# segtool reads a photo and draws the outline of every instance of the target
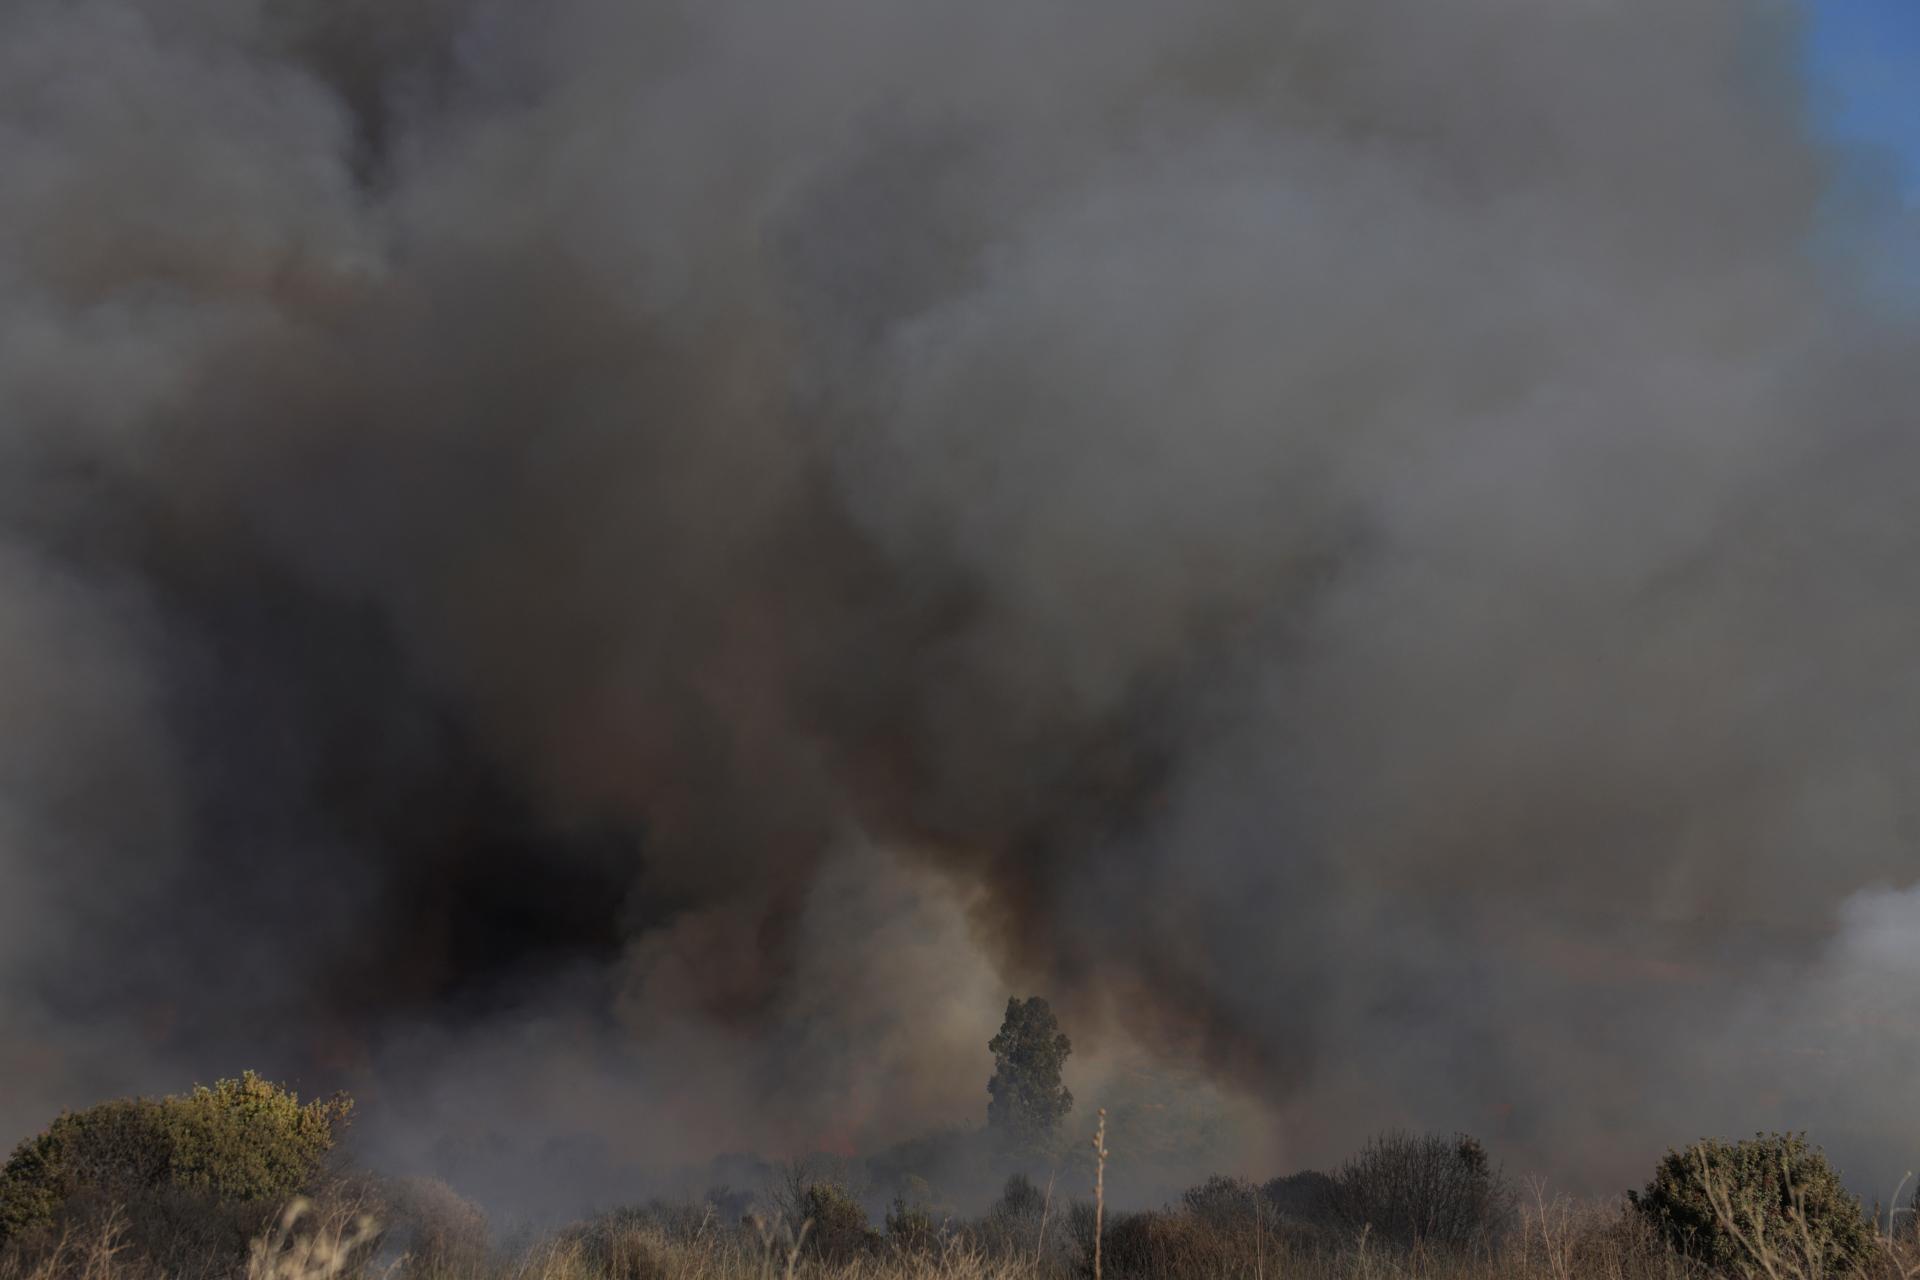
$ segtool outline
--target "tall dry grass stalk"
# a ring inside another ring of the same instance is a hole
[[[1058,1172],[1057,1168],[1050,1171],[1035,1243],[1035,1249],[1033,1265],[1037,1269],[1040,1265],[1046,1242],[1046,1232],[1054,1187]]]
[[[64,1230],[50,1246],[34,1257],[12,1250],[0,1262],[0,1280],[130,1280],[151,1274],[151,1269],[142,1267],[130,1256],[126,1240],[127,1224],[124,1213],[115,1208],[91,1230],[84,1233]]]
[[[360,1274],[379,1239],[379,1229],[371,1215],[346,1209],[319,1214],[311,1201],[298,1197],[289,1203],[276,1226],[251,1243],[245,1271],[246,1280],[334,1280],[344,1274]]]
[[[1102,1280],[1102,1239],[1104,1232],[1104,1166],[1109,1153],[1104,1142],[1106,1112],[1104,1108],[1099,1108],[1096,1134],[1092,1143],[1096,1159],[1094,1235],[1092,1254],[1092,1267],[1094,1280]]]

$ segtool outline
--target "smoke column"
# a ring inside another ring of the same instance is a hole
[[[420,1148],[615,1131],[635,1160],[888,1141],[984,1107],[985,1043],[1008,991],[1048,993],[1089,1055],[1140,1045],[1258,1105],[1278,1169],[1332,1159],[1384,1124],[1471,1128],[1521,1166],[1608,1191],[1697,1135],[1807,1126],[1864,1186],[1889,1185],[1920,1148],[1907,1092],[1920,968],[1920,618],[1912,316],[1867,285],[1847,230],[1885,219],[1860,161],[1809,141],[1793,9],[1733,0],[974,0],[548,0],[15,0],[0,16],[0,1138],[23,1137],[61,1106],[261,1067],[314,1086],[351,1083]]]

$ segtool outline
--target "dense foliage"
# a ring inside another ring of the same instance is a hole
[[[1676,1249],[1718,1268],[1752,1267],[1765,1255],[1787,1254],[1815,1274],[1854,1270],[1866,1263],[1877,1248],[1875,1232],[1856,1197],[1849,1193],[1822,1152],[1797,1134],[1774,1133],[1732,1143],[1710,1140],[1667,1153],[1645,1190],[1629,1193],[1630,1202]]]
[[[1010,1149],[1035,1148],[1050,1139],[1073,1105],[1072,1095],[1062,1082],[1062,1069],[1072,1047],[1046,1000],[1038,996],[1025,1000],[1009,999],[1003,1025],[988,1046],[995,1059],[995,1071],[989,1082],[988,1126]]]
[[[300,1147],[312,1106],[250,1077],[179,1098],[107,1105],[60,1121],[7,1166],[8,1191],[53,1189],[47,1213],[60,1227],[0,1246],[0,1280],[228,1280],[251,1273],[246,1239],[265,1240],[284,1262],[340,1239],[354,1239],[341,1275],[413,1280],[751,1280],[784,1274],[864,1280],[1085,1280],[1092,1272],[1096,1217],[1083,1189],[1014,1173],[984,1213],[958,1213],[920,1176],[877,1187],[856,1160],[823,1156],[781,1166],[759,1163],[769,1179],[748,1193],[717,1182],[703,1195],[611,1209],[549,1234],[492,1239],[482,1212],[440,1182],[329,1175],[293,1236],[272,1229],[278,1203],[264,1189],[287,1184],[257,1149],[274,1132],[276,1149]],[[1304,1171],[1262,1184],[1218,1174],[1150,1209],[1105,1205],[1102,1274],[1110,1280],[1283,1276],[1344,1280],[1420,1275],[1452,1280],[1665,1280],[1735,1273],[1789,1280],[1841,1275],[1906,1280],[1920,1274],[1920,1248],[1907,1236],[1879,1243],[1820,1155],[1795,1137],[1713,1144],[1669,1155],[1646,1191],[1602,1205],[1530,1200],[1516,1209],[1497,1168],[1474,1139],[1387,1133],[1332,1175]],[[95,1185],[69,1192],[114,1212],[69,1213],[49,1168],[90,1171]],[[162,1143],[149,1109],[180,1111],[168,1119],[193,1139]],[[887,1204],[883,1233],[870,1225],[869,1210]],[[166,1152],[168,1178],[141,1191],[163,1165],[154,1150]],[[324,1280],[271,1272],[254,1280]]]
[[[352,1107],[345,1096],[302,1104],[295,1094],[251,1073],[177,1096],[115,1100],[59,1116],[45,1132],[20,1144],[0,1174],[0,1242],[57,1222],[69,1203],[132,1202],[153,1196],[183,1197],[219,1204],[274,1204],[304,1190],[317,1177]]]

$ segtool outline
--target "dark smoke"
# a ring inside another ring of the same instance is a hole
[[[0,18],[0,915],[0,1130],[24,1135],[60,1106],[257,1067],[370,1099],[397,1160],[522,1162],[643,1167],[727,1149],[798,1150],[889,1141],[984,1107],[984,1043],[1009,988],[1049,993],[1098,1073],[1131,1044],[1253,1100],[1270,1162],[1324,1160],[1391,1122],[1471,1128],[1527,1165],[1604,1187],[1699,1133],[1809,1126],[1867,1180],[1914,1158],[1903,1077],[1916,1045],[1916,706],[1911,327],[1834,247],[1884,212],[1806,132],[1794,11],[1755,0],[1310,0],[632,3],[627,0],[18,0]]]

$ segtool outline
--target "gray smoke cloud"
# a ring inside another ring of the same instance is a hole
[[[1853,159],[1809,140],[1792,8],[1731,0],[1422,0],[616,3],[18,0],[0,22],[0,948],[0,1135],[23,1136],[61,1105],[258,1067],[358,1089],[402,1162],[580,1169],[884,1142],[981,1112],[986,1042],[1009,989],[1046,991],[1080,1041],[1087,1104],[1133,1052],[1206,1068],[1265,1171],[1332,1159],[1387,1123],[1465,1127],[1572,1186],[1611,1189],[1701,1133],[1806,1126],[1871,1187],[1920,1151],[1900,1084],[1914,1056],[1916,755],[1912,319],[1844,249],[1895,235]]]

